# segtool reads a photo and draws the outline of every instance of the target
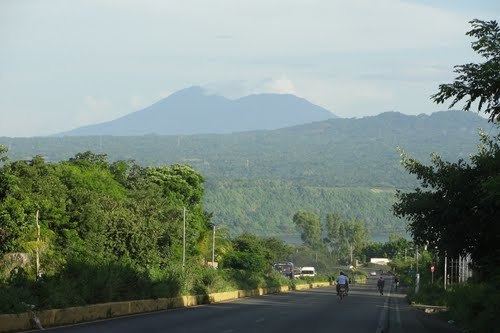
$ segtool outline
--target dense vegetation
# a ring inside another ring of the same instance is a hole
[[[82,151],[89,150],[108,153],[111,161],[132,159],[143,165],[162,165],[168,163],[188,163],[207,179],[206,209],[213,212],[215,222],[229,227],[232,233],[248,231],[264,234],[286,234],[295,232],[291,219],[297,209],[311,210],[323,216],[330,211],[340,212],[344,215],[364,219],[374,238],[386,238],[389,233],[402,233],[406,226],[390,212],[395,188],[408,189],[417,184],[415,178],[405,173],[400,164],[396,147],[400,146],[412,152],[416,158],[428,160],[430,152],[440,153],[446,159],[466,158],[473,152],[478,141],[475,135],[479,127],[490,128],[485,119],[473,114],[450,111],[431,115],[409,116],[394,112],[358,119],[336,119],[272,131],[263,131],[217,135],[112,137],[0,138],[0,142],[9,147],[9,155],[13,160],[24,159],[40,154],[48,161],[58,161],[67,159]]]
[[[294,225],[300,233],[301,240],[305,246],[321,257],[331,259],[323,260],[327,263],[355,264],[355,259],[361,259],[363,250],[368,243],[369,234],[364,221],[357,219],[350,219],[334,212],[327,214],[323,223],[320,217],[313,212],[305,211],[299,211],[294,214],[293,219]],[[333,266],[328,268],[333,271]]]
[[[452,286],[451,290],[443,290],[442,285],[429,283],[429,279],[424,279],[423,287],[415,297],[428,301],[438,301],[450,305],[450,315],[469,331],[477,332],[498,331],[497,316],[500,293],[500,136],[497,131],[492,135],[481,134],[481,145],[478,151],[467,160],[461,159],[454,163],[448,162],[438,155],[434,155],[429,166],[403,153],[403,164],[409,173],[416,175],[421,184],[413,192],[399,193],[394,209],[396,214],[409,220],[409,229],[417,246],[428,246],[433,262],[441,262],[444,256],[454,257],[468,255],[472,257],[473,278],[467,284]],[[463,109],[468,112],[473,106],[488,115],[491,122],[498,126],[500,114],[499,104],[500,94],[500,27],[496,21],[471,20],[472,29],[468,34],[476,39],[471,46],[485,61],[478,64],[473,63],[454,67],[458,75],[453,83],[441,85],[437,94],[432,97],[439,104],[451,99],[452,105],[465,100]]]
[[[280,240],[243,235],[231,240],[223,230],[217,232],[217,257],[222,269],[214,270],[204,264],[211,256],[211,217],[203,208],[203,177],[190,167],[182,165],[146,167],[122,161],[109,163],[104,155],[98,155],[87,152],[58,163],[48,163],[38,156],[26,161],[8,161],[5,157],[5,149],[0,145],[0,246],[0,312],[22,312],[32,305],[38,309],[129,299],[176,296],[182,294],[199,294],[230,289],[251,288],[289,283],[283,277],[272,271],[272,263],[288,259],[292,250]],[[182,224],[184,207],[186,210],[186,266],[182,265]]]
[[[40,154],[48,161],[58,161],[67,159],[83,151],[106,152],[111,160],[134,160],[143,165],[158,165],[178,163],[189,164],[210,181],[228,180],[286,180],[298,185],[335,187],[370,187],[411,188],[416,183],[414,178],[405,173],[399,162],[398,146],[403,147],[420,159],[428,160],[430,152],[440,153],[447,160],[466,157],[475,150],[478,141],[475,136],[478,128],[491,128],[485,119],[473,114],[450,111],[428,115],[410,116],[394,112],[383,113],[377,116],[358,119],[335,119],[271,131],[260,131],[218,135],[114,137],[110,136],[82,137],[8,138],[0,138],[0,142],[9,148],[9,155],[12,160],[27,159]]]
[[[206,206],[216,212],[213,219],[218,223],[222,222],[235,233],[246,232],[252,232],[261,234],[288,235],[296,234],[295,227],[290,223],[297,208],[314,212],[324,217],[329,212],[341,212],[345,216],[351,218],[358,218],[365,221],[372,236],[377,239],[386,239],[389,234],[394,233],[405,234],[405,222],[391,214],[391,206],[394,202],[395,191],[390,189],[344,188],[313,186],[301,186],[292,182],[272,181],[228,181],[213,183],[209,181],[207,185],[207,193]]]

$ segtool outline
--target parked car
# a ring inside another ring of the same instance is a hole
[[[291,279],[293,279],[295,276],[295,270],[294,265],[292,262],[289,262],[285,263],[278,263],[274,264],[274,269],[281,273],[285,276]]]
[[[311,266],[312,267],[302,267],[300,272],[300,276],[303,277],[312,277],[316,276],[316,272],[315,268]]]

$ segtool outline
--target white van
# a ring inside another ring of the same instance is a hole
[[[303,277],[308,277],[306,276],[312,277],[316,276],[316,272],[314,267],[302,267],[300,272],[300,276]]]

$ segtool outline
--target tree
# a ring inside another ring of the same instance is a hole
[[[455,66],[454,72],[458,74],[453,83],[449,84],[441,84],[438,92],[431,97],[436,103],[440,104],[452,98],[450,108],[465,98],[464,111],[469,111],[473,103],[477,101],[477,111],[481,112],[484,106],[484,112],[489,115],[490,122],[500,121],[500,29],[496,21],[483,21],[478,19],[470,21],[472,29],[466,34],[477,39],[472,44],[472,49],[476,52],[487,61],[479,64],[473,63]]]
[[[345,243],[349,252],[350,264],[354,263],[354,255],[355,251],[358,252],[365,246],[368,240],[368,233],[364,222],[360,220],[354,219],[345,222],[342,227],[343,229],[342,233],[344,238]]]
[[[233,239],[233,251],[228,252],[223,259],[223,266],[226,268],[230,268],[249,271],[252,272],[262,272],[270,269],[271,265],[266,259],[266,251],[261,241],[257,236],[250,234],[243,234]]]
[[[483,134],[481,137],[482,145],[477,153],[470,158],[470,163],[463,160],[453,163],[444,161],[437,155],[432,155],[432,165],[428,166],[410,157],[406,153],[402,152],[402,163],[409,173],[416,175],[421,182],[421,187],[409,193],[397,192],[398,201],[394,205],[394,211],[396,215],[407,218],[410,222],[409,229],[415,241],[419,245],[429,244],[432,248],[437,247],[438,251],[453,256],[471,254],[476,269],[481,272],[483,278],[489,277],[500,263],[500,135],[490,138]]]
[[[404,256],[407,251],[412,248],[412,243],[404,238],[398,235],[389,235],[389,241],[382,243],[377,243],[373,242],[365,246],[362,250],[362,254],[367,258],[382,257],[386,257],[392,259]]]
[[[5,145],[0,144],[0,163],[2,163],[6,161],[7,160],[7,156],[6,155],[8,151],[7,147],[3,146]]]
[[[342,217],[336,213],[327,214],[325,222],[325,231],[326,235],[325,242],[332,248],[339,245],[342,221]]]
[[[325,229],[326,237],[324,240],[331,250],[335,252],[339,258],[344,258],[348,253],[348,261],[352,263],[354,262],[354,256],[355,252],[360,252],[365,246],[368,240],[368,232],[365,224],[363,221],[356,219],[351,219],[349,220],[336,213],[331,213],[327,215],[325,223]]]
[[[314,213],[310,212],[302,211],[298,211],[293,217],[293,221],[296,227],[301,233],[301,238],[305,244],[309,245],[314,249],[318,249],[322,246],[321,237],[321,222],[319,216]]]
[[[430,165],[425,165],[401,151],[402,164],[409,173],[417,176],[421,183],[420,187],[409,193],[397,192],[397,201],[393,207],[395,214],[410,220],[409,229],[417,245],[427,244],[441,252],[453,256],[471,254],[475,266],[483,280],[491,277],[500,264],[500,162],[500,133],[490,137],[481,133],[481,145],[479,151],[470,158],[470,162],[461,159],[454,163],[445,161],[439,156],[433,153]],[[467,112],[475,101],[479,112],[484,109],[491,122],[498,122],[500,118],[500,29],[496,21],[471,20],[472,29],[466,34],[477,39],[472,45],[473,49],[487,60],[480,64],[468,64],[455,67],[455,71],[459,74],[454,83],[439,85],[439,92],[431,97],[437,104],[453,97],[452,106],[463,99],[467,101],[463,109]]]

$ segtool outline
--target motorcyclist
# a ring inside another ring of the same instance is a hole
[[[350,291],[349,290],[349,279],[343,271],[341,271],[339,276],[338,276],[336,280],[337,284],[336,286],[337,296],[340,292],[340,287],[343,286],[346,288],[346,292]]]
[[[395,286],[395,290],[397,291],[399,286],[400,280],[398,276],[395,276],[394,279]]]
[[[381,276],[380,276],[377,282],[377,287],[381,295],[383,295],[383,290],[385,285],[385,281],[383,277]]]

